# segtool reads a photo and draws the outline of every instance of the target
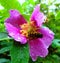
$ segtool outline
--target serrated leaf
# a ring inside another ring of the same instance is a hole
[[[10,52],[11,54],[11,63],[28,63],[29,57],[29,55],[28,44],[23,45],[19,43],[18,44],[17,42],[13,44]]]

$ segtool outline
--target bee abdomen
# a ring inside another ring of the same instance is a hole
[[[37,33],[29,33],[28,36],[34,39],[35,38],[42,38],[43,36],[43,34]]]

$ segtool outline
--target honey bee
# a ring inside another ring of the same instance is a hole
[[[32,39],[37,38],[42,38],[43,36],[43,34],[36,32],[34,33],[30,33],[27,35],[31,38],[32,36]]]

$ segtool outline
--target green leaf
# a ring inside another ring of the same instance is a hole
[[[0,0],[1,5],[6,9],[8,10],[12,9],[16,9],[20,11],[21,13],[23,11],[19,2],[17,1],[19,0]]]
[[[30,18],[30,15],[24,14],[23,13],[24,19],[25,17],[28,22],[29,22]]]
[[[58,11],[55,18],[57,19],[55,20],[59,20],[60,18],[60,11]]]
[[[6,47],[0,49],[0,54],[6,52],[10,50],[10,46]]]
[[[52,45],[53,48],[60,48],[60,39],[54,39]]]
[[[8,38],[8,34],[4,32],[0,32],[0,41],[9,39],[13,39],[9,37]]]
[[[29,55],[28,44],[23,45],[19,43],[15,42],[17,43],[14,42],[11,49],[10,54],[11,52],[11,63],[28,63],[29,59]]]
[[[10,61],[8,59],[0,58],[0,63],[5,63]]]
[[[52,55],[48,55],[48,56],[44,58],[40,58],[40,57],[34,62],[30,59],[29,63],[60,63],[60,57],[59,56],[55,54],[50,54]]]

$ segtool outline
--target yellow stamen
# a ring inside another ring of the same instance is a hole
[[[24,36],[28,38],[30,38],[30,37],[27,35],[36,33],[39,28],[36,26],[34,21],[31,21],[30,23],[25,23],[25,24],[21,25],[21,29],[20,32]],[[31,38],[32,38],[32,37]]]

